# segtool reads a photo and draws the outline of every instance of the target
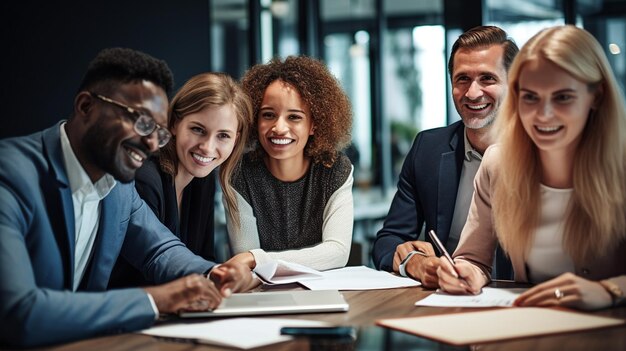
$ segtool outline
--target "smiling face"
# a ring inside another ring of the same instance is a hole
[[[186,115],[176,123],[172,131],[175,136],[176,152],[178,159],[178,175],[191,178],[196,177],[200,178],[205,177],[213,170],[224,162],[231,154],[236,143],[238,135],[238,121],[232,105],[224,105],[220,106],[210,105],[198,112]]]
[[[495,119],[499,107],[506,94],[507,74],[503,62],[504,49],[500,44],[487,47],[477,48],[462,48],[457,51],[454,58],[454,69],[452,75],[452,93],[455,106],[466,127],[472,129],[479,129],[489,126]]]
[[[84,127],[84,134],[78,141],[79,145],[74,151],[92,180],[96,181],[106,173],[110,174],[119,181],[125,183],[133,180],[136,171],[150,155],[158,150],[158,144],[156,133],[143,137],[136,133],[134,129],[134,120],[129,116],[128,112],[118,106],[104,102],[93,97],[87,102],[86,92],[77,100],[91,105],[83,117]],[[141,111],[151,117],[161,126],[165,126],[168,100],[163,89],[148,81],[121,84],[109,98]]]
[[[587,84],[577,79],[556,65],[544,59],[538,59],[525,64],[519,73],[519,87],[518,110],[523,127],[541,153],[565,152],[568,156],[573,156],[575,152],[595,99],[595,94]]]
[[[258,128],[259,142],[270,158],[278,160],[304,159],[304,149],[310,135],[313,135],[313,122],[309,108],[305,104],[296,88],[285,82],[278,80],[273,82],[266,88],[259,112],[258,121]]]

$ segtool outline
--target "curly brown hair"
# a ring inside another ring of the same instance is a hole
[[[332,167],[338,156],[338,152],[347,146],[351,140],[352,112],[350,101],[337,79],[332,75],[324,63],[316,59],[305,56],[289,56],[283,61],[279,58],[274,58],[266,64],[257,64],[247,71],[242,79],[242,86],[251,98],[253,109],[254,120],[248,142],[250,148],[264,156],[265,152],[258,142],[258,124],[259,112],[266,88],[277,79],[290,84],[296,88],[305,104],[309,107],[316,132],[308,141],[304,151],[306,156],[311,157],[316,164],[320,162],[327,167]]]

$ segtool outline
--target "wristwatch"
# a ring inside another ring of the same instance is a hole
[[[406,272],[406,264],[408,263],[412,256],[416,254],[421,255],[425,257],[428,257],[428,255],[421,251],[415,250],[417,251],[412,251],[408,253],[406,257],[402,260],[399,266],[399,274],[404,277],[408,277],[408,275]]]
[[[619,304],[624,301],[625,297],[623,292],[619,286],[615,283],[609,280],[602,280],[597,283],[601,284],[604,289],[610,294],[612,301],[612,306],[615,306]]]

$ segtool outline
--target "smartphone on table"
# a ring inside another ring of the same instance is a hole
[[[354,337],[356,333],[354,327],[346,326],[318,327],[294,327],[286,326],[282,327],[280,331],[281,335],[300,336],[313,337],[328,338]]]

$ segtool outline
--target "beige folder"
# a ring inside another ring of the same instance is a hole
[[[454,345],[465,345],[541,335],[561,333],[623,325],[626,321],[619,319],[598,316],[576,312],[572,312],[547,308],[508,308],[495,310],[416,317],[378,320],[378,325]]]

